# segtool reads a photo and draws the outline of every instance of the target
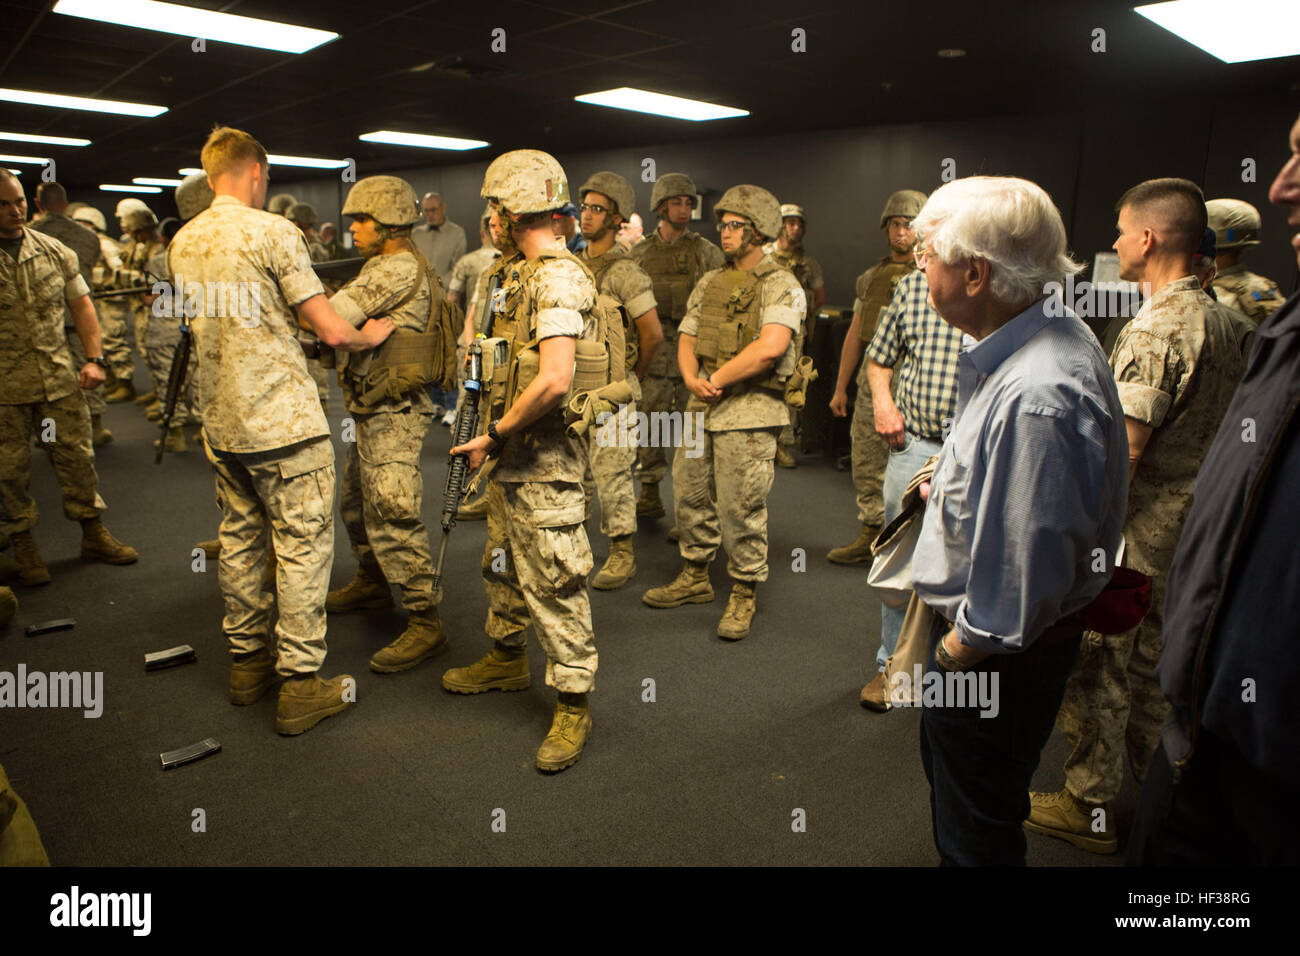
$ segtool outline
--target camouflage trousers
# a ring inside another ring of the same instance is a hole
[[[97,300],[96,306],[100,321],[101,337],[105,357],[112,375],[116,380],[131,382],[134,371],[134,364],[128,339],[128,325],[127,318],[130,308],[126,300],[121,298]]]
[[[663,325],[663,339],[655,353],[645,378],[641,383],[641,408],[648,415],[658,412],[666,413],[676,411],[684,414],[690,394],[682,378],[677,359],[678,339],[677,322],[665,321]],[[637,451],[641,469],[640,476],[643,483],[660,483],[668,472],[669,462],[665,448],[648,444]]]
[[[71,521],[97,517],[107,506],[99,494],[92,441],[90,413],[80,389],[54,401],[20,405],[0,404],[0,533],[12,535],[29,530],[37,524],[39,513],[36,503],[29,494],[33,437],[48,439],[48,450],[63,499],[64,514]]]
[[[852,476],[857,494],[858,518],[861,524],[879,527],[884,523],[883,489],[885,473],[889,459],[889,445],[875,429],[873,401],[866,375],[867,361],[864,357],[857,380],[858,388],[850,429]]]
[[[1096,805],[1114,800],[1120,791],[1124,769],[1124,756],[1127,751],[1137,783],[1141,786],[1161,738],[1164,722],[1170,708],[1156,677],[1156,668],[1162,649],[1164,574],[1146,571],[1152,578],[1151,611],[1135,630],[1123,635],[1107,636],[1085,630],[1076,665],[1067,683],[1057,722],[1071,748],[1065,764],[1067,789],[1079,799]],[[1162,565],[1167,569],[1172,562],[1172,553]]]
[[[735,581],[760,582],[768,580],[768,523],[767,498],[774,480],[774,460],[780,427],[703,433],[703,453],[699,458],[688,457],[684,451],[675,456],[673,478],[680,552],[685,561],[711,562],[721,544],[728,554],[728,572]]]
[[[147,362],[147,347],[151,321],[151,308],[135,302],[132,306],[132,314],[134,321],[134,334],[137,353]]]
[[[589,514],[593,485],[601,507],[601,534],[611,538],[632,534],[636,532],[635,494],[632,470],[637,458],[636,402],[629,402],[619,408],[618,413],[607,420],[601,428],[588,430],[582,440],[586,461],[586,475],[583,483],[586,507]]]
[[[347,445],[340,504],[343,521],[358,564],[382,575],[401,590],[403,606],[410,612],[423,612],[435,606],[432,592],[433,566],[427,529],[421,519],[423,483],[419,458],[433,416],[410,410],[356,416],[356,441]]]
[[[284,677],[312,673],[320,669],[326,657],[326,601],[334,548],[333,512],[335,488],[334,452],[328,437],[265,452],[246,455],[216,451],[205,446],[216,473],[216,501],[221,510],[219,576],[225,607],[223,630],[233,653],[251,652],[266,646],[270,636],[273,604],[279,606],[275,629],[276,671]],[[276,561],[275,592],[264,588],[263,577],[268,558],[268,534]]]
[[[146,354],[152,385],[161,402],[165,402],[172,364],[182,337],[180,320],[155,315],[151,317]],[[192,347],[184,384],[178,399],[171,423],[174,426],[199,423],[199,417],[194,410],[191,389],[198,357]]]
[[[485,630],[489,637],[508,647],[524,647],[527,627],[530,622],[548,658],[545,681],[560,692],[583,693],[593,690],[597,659],[587,583],[594,562],[583,523],[583,496],[580,484],[565,482],[501,483],[492,478],[487,485],[487,539],[481,563],[489,607]]]
[[[86,352],[79,336],[74,328],[65,330],[68,343],[73,359],[73,367],[79,373],[88,361]],[[82,393],[90,412],[92,416],[102,415],[106,411],[107,405],[104,395],[105,390],[102,385],[92,389],[83,389]]]

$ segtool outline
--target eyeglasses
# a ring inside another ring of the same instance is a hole
[[[607,213],[609,208],[596,204],[583,202],[579,204],[579,210],[583,212],[590,211],[598,215]]]
[[[748,224],[743,220],[732,220],[730,221],[720,221],[717,228],[719,233],[724,234],[730,231],[743,229]]]

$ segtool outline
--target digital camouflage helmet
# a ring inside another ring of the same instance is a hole
[[[101,233],[107,233],[107,222],[103,214],[98,209],[84,204],[71,215],[74,220],[91,226]]]
[[[1215,199],[1206,203],[1208,228],[1214,231],[1218,251],[1225,251],[1259,244],[1259,235],[1261,228],[1261,216],[1254,206],[1244,201],[1232,199]]]
[[[714,207],[714,218],[720,222],[723,213],[728,212],[748,218],[753,225],[756,232],[766,239],[771,240],[777,237],[782,227],[781,207],[775,196],[765,189],[754,185],[742,184],[728,189]]]
[[[515,216],[548,213],[570,204],[568,182],[564,170],[555,158],[546,152],[530,149],[522,149],[505,153],[493,160],[486,171],[481,191],[481,197],[497,202]]]
[[[282,193],[270,198],[267,204],[267,211],[280,216],[285,216],[289,208],[298,201],[290,194]]]
[[[695,185],[688,175],[681,173],[667,173],[657,179],[652,190],[651,203],[652,210],[657,212],[663,202],[676,196],[685,196],[689,198],[693,207],[698,201],[697,197],[698,193]]]
[[[158,219],[150,209],[143,207],[131,207],[120,215],[121,224],[129,231],[152,230],[158,225]]]
[[[207,209],[215,197],[213,190],[209,184],[205,173],[199,172],[186,177],[176,189],[175,200],[180,217],[184,221],[188,221]]]
[[[591,175],[579,190],[579,199],[584,200],[587,193],[593,191],[608,197],[614,203],[615,210],[624,222],[628,221],[635,212],[636,202],[635,191],[627,179],[611,171],[601,171]]]
[[[317,215],[314,207],[307,203],[299,202],[289,208],[285,217],[303,227],[314,227],[317,222]]]
[[[403,228],[413,226],[421,217],[419,200],[412,186],[405,180],[395,176],[380,175],[363,178],[350,189],[342,211],[345,216],[367,215],[379,224],[392,228]]]
[[[887,200],[881,215],[881,230],[886,227],[890,218],[900,216],[910,220],[915,218],[920,212],[927,200],[927,194],[914,190],[900,190],[893,193]]]

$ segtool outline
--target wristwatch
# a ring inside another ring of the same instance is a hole
[[[968,670],[968,665],[962,663],[949,653],[944,646],[945,633],[940,639],[935,648],[935,658],[937,666],[944,671],[955,672]]]
[[[108,366],[106,360],[103,356],[98,356],[96,357],[88,357],[86,362],[95,364],[105,371],[107,371]]]
[[[489,423],[486,433],[493,441],[498,449],[504,445],[505,440],[498,432],[496,427],[500,420]]]

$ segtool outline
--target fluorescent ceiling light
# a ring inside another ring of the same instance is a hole
[[[49,162],[48,158],[37,157],[22,155],[4,154],[0,154],[0,162],[39,165],[44,165]]]
[[[110,184],[100,184],[99,188],[103,191],[118,192],[141,193],[161,193],[162,189],[156,186],[138,185]]]
[[[1229,14],[1220,0],[1172,0],[1133,8],[1137,13],[1226,63],[1235,63],[1289,56],[1300,54],[1300,5],[1293,0],[1234,0]]]
[[[147,117],[154,117],[168,111],[166,107],[144,104],[33,91],[0,88],[0,100],[43,106]]]
[[[359,139],[363,141],[435,149],[458,150],[467,150],[485,147],[491,144],[484,141],[436,135],[411,133],[386,130],[381,130],[360,135]]]
[[[47,144],[54,145],[82,147],[90,145],[91,140],[80,138],[73,138],[45,135],[38,135],[7,132],[0,132],[0,140]]]
[[[162,178],[136,177],[131,181],[136,184],[142,185],[166,187],[177,187],[181,185],[182,180]]]
[[[660,93],[624,87],[576,96],[575,100],[586,103],[695,121],[749,116],[749,111]]]
[[[179,169],[178,173],[183,176],[189,176],[205,172],[200,168],[187,167]]]
[[[329,169],[330,168],[342,168],[348,165],[347,160],[341,160],[283,155],[268,154],[268,164],[273,165],[279,165]]]
[[[201,38],[296,54],[302,53],[339,37],[337,33],[265,20],[149,0],[60,0],[52,12],[99,21],[195,38]]]

